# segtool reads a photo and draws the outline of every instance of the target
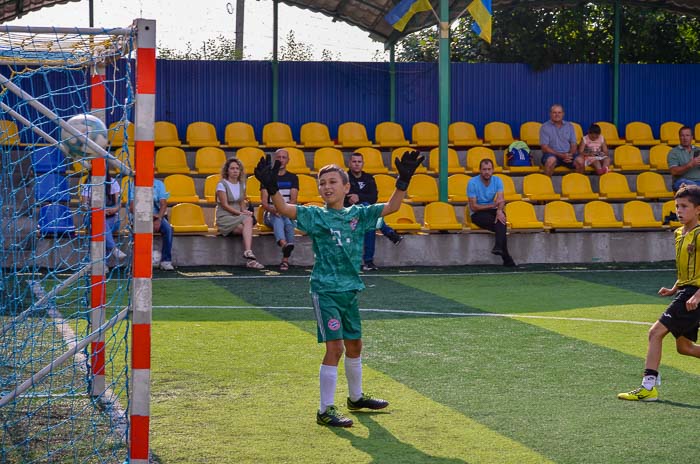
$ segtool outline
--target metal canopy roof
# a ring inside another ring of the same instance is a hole
[[[21,17],[28,13],[41,9],[45,7],[49,7],[58,4],[63,4],[71,2],[81,1],[79,0],[0,0],[0,23],[4,23]]]

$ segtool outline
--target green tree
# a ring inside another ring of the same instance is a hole
[[[477,37],[472,31],[472,18],[462,17],[451,29],[450,53],[452,61],[475,62],[524,62],[536,69],[544,69],[556,63],[610,63],[613,58],[613,7],[609,4],[582,3],[561,9],[543,8],[530,8],[525,5],[494,11],[492,41],[490,45]],[[620,61],[628,63],[679,63],[700,62],[700,20],[696,17],[681,15],[661,9],[622,5],[622,14],[620,53]],[[401,61],[437,61],[438,54],[437,28],[431,28],[408,36],[397,45],[397,59]]]
[[[236,53],[235,46],[235,41],[227,38],[222,35],[220,35],[215,38],[204,41],[199,48],[195,50],[190,42],[185,43],[185,52],[167,47],[158,46],[158,58],[174,60],[215,60],[230,61],[243,59],[243,57]]]

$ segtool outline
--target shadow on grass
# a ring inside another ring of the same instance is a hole
[[[659,404],[663,404],[676,407],[691,409],[700,409],[700,404],[691,404],[672,401],[666,400],[657,400],[658,405]]]
[[[329,428],[340,437],[348,440],[353,447],[367,454],[372,457],[371,463],[404,462],[414,464],[467,464],[464,460],[452,458],[445,458],[429,455],[409,444],[399,440],[374,420],[373,416],[386,413],[373,412],[355,414],[355,419],[369,430],[368,438],[358,436],[346,429],[338,427]]]

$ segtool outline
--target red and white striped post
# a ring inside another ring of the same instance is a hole
[[[129,451],[131,464],[148,464],[149,458],[150,386],[152,275],[154,144],[154,130],[156,83],[156,24],[154,20],[137,19],[135,23],[136,29],[136,83],[135,106],[135,147],[134,214],[133,282],[131,303],[132,313],[132,391],[130,407],[130,444]]]
[[[106,161],[104,157],[98,156],[91,160],[91,248],[91,295],[90,332],[103,325],[105,318],[105,276],[106,270],[105,261],[105,233],[112,233],[105,230],[105,191]],[[102,333],[90,346],[90,361],[92,381],[90,395],[99,397],[105,390],[105,337]],[[104,86],[105,74],[105,67],[102,63],[94,66],[91,78],[91,104],[92,114],[105,122],[106,90]]]

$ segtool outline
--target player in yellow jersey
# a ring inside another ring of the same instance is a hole
[[[631,391],[618,394],[619,399],[634,401],[655,401],[659,398],[656,386],[660,383],[658,370],[661,358],[663,338],[670,332],[676,339],[676,347],[679,354],[700,358],[700,345],[696,344],[700,320],[700,310],[698,306],[700,302],[700,227],[698,220],[700,213],[700,187],[693,185],[687,185],[680,188],[674,196],[677,216],[682,225],[675,232],[675,247],[677,280],[671,289],[663,287],[657,292],[663,296],[676,296],[659,319],[651,328],[648,335],[648,348],[641,387]]]

